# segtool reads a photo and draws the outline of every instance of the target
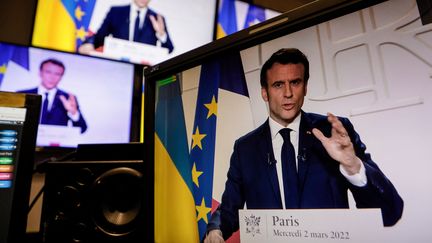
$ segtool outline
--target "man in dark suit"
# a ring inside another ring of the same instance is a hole
[[[98,31],[92,36],[86,39],[83,45],[80,46],[78,51],[84,54],[88,54],[96,48],[103,46],[105,37],[111,35],[115,38],[123,39],[157,46],[158,41],[162,47],[168,48],[170,54],[174,48],[168,33],[167,30],[164,18],[148,7],[149,0],[133,0],[130,5],[122,6],[116,6],[111,8]]]
[[[87,124],[79,109],[77,98],[73,95],[57,88],[58,85],[65,71],[65,67],[63,63],[56,59],[47,59],[40,64],[40,71],[39,75],[41,79],[41,83],[38,87],[26,90],[17,91],[23,93],[34,93],[42,95],[43,103],[42,107],[40,124],[67,126],[69,121],[71,122],[72,126],[81,128],[81,133],[84,133],[87,129]]]
[[[347,118],[337,117],[330,113],[326,116],[305,112],[301,109],[306,95],[309,75],[309,63],[305,55],[297,49],[281,49],[272,55],[263,66],[260,75],[262,96],[269,106],[269,119],[259,127],[236,141],[234,147],[221,204],[213,214],[208,226],[205,242],[222,242],[239,228],[238,210],[243,209],[245,202],[248,209],[282,209],[345,208],[349,207],[347,191],[351,191],[358,208],[381,208],[384,226],[392,226],[400,219],[403,209],[403,201],[392,184],[372,160],[360,138]]]

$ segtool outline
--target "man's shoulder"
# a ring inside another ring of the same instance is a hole
[[[316,113],[308,112],[303,112],[302,115],[302,123],[306,124],[311,127],[325,127],[331,125],[329,124],[327,115],[320,114]],[[338,115],[338,119],[345,125],[348,123],[350,123],[349,119],[347,117],[339,116]]]
[[[66,96],[64,97],[69,98],[69,93],[63,90],[59,89],[57,89],[56,93],[56,97],[62,96]]]
[[[131,9],[130,5],[122,5],[120,6],[112,6],[109,11],[110,12],[112,13],[110,14],[125,14],[129,15],[130,7]]]
[[[246,143],[251,141],[255,141],[257,139],[262,139],[263,135],[264,137],[267,132],[270,136],[270,129],[269,125],[268,120],[267,121],[260,125],[260,126],[244,135],[237,139],[237,142],[240,143]]]
[[[305,121],[309,123],[314,124],[320,123],[327,120],[327,116],[326,116],[322,114],[315,113],[309,112],[303,112],[302,115],[302,122]]]
[[[147,15],[158,15],[158,13],[157,12],[150,8],[148,8],[147,11]]]
[[[160,15],[163,17],[161,14],[152,9],[148,8],[146,15],[149,15],[147,16],[151,15],[155,16]]]
[[[18,93],[30,93],[34,94],[37,93],[37,87],[34,88],[21,90],[15,91]]]

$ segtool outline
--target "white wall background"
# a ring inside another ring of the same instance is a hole
[[[216,10],[216,0],[184,0],[180,1],[174,0],[151,0],[148,6],[155,11],[163,16],[164,16],[169,34],[174,46],[174,51],[167,57],[170,58],[213,41],[213,36],[214,22]],[[96,32],[102,23],[111,6],[117,6],[130,4],[132,0],[97,0],[95,6],[89,28],[91,31]]]
[[[305,52],[309,59],[311,76],[308,86],[308,92],[303,109],[310,112],[322,113],[331,112],[337,115],[349,117],[375,161],[393,183],[404,200],[405,206],[402,218],[396,225],[385,229],[385,238],[392,242],[430,242],[432,235],[430,228],[432,220],[432,201],[431,150],[432,122],[432,24],[422,26],[415,0],[391,0],[380,4],[265,43],[241,52],[250,96],[254,127],[259,126],[267,117],[267,108],[260,95],[259,72],[262,63],[275,51],[283,47],[296,47]],[[200,68],[195,68],[183,73],[183,98],[185,109],[188,135],[192,134],[193,121]],[[216,198],[222,193],[233,142],[231,138],[223,144],[231,144],[230,148],[218,153],[218,147],[216,154],[218,163],[225,163],[221,169],[215,168],[215,178],[222,178],[214,182]],[[244,134],[250,128],[244,128],[237,131],[238,136]],[[235,119],[243,119],[240,115]]]

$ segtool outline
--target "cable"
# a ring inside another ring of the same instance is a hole
[[[71,151],[73,152],[68,153],[63,156],[59,158],[53,157],[40,161],[33,172],[33,174],[37,173],[41,173],[41,174],[46,172],[47,164],[50,162],[58,162],[67,160],[73,157],[76,153],[76,151]],[[27,213],[27,214],[30,213],[30,212],[44,191],[45,189],[45,184],[39,191],[29,205],[29,207]]]
[[[30,213],[30,212],[36,203],[37,201],[40,197],[44,191],[45,187],[45,184],[39,191],[35,197],[30,204],[28,210],[27,214]]]
[[[40,173],[44,173],[46,170],[46,165],[50,162],[57,162],[64,161],[72,157],[77,153],[74,149],[74,151],[70,152],[59,158],[53,157],[51,157],[47,159],[40,161],[33,172],[33,174],[37,172]]]

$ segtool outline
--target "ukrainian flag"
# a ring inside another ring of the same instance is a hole
[[[236,15],[235,0],[220,0],[222,1],[220,9],[218,15],[218,22],[217,27],[216,38],[219,39],[227,35],[237,32],[237,24]]]
[[[180,242],[191,243],[199,241],[198,236],[194,204],[194,200],[192,192],[192,177],[191,175],[192,167],[189,162],[189,154],[184,114],[179,82],[176,76],[157,82],[155,125],[155,242],[163,243],[168,242]]]
[[[141,98],[141,107],[140,130],[140,142],[144,142],[144,110],[145,102],[145,81],[144,79],[142,83]]]
[[[96,0],[44,0],[38,2],[34,29],[32,43],[35,46],[71,52],[75,52],[80,44],[85,40]]]

